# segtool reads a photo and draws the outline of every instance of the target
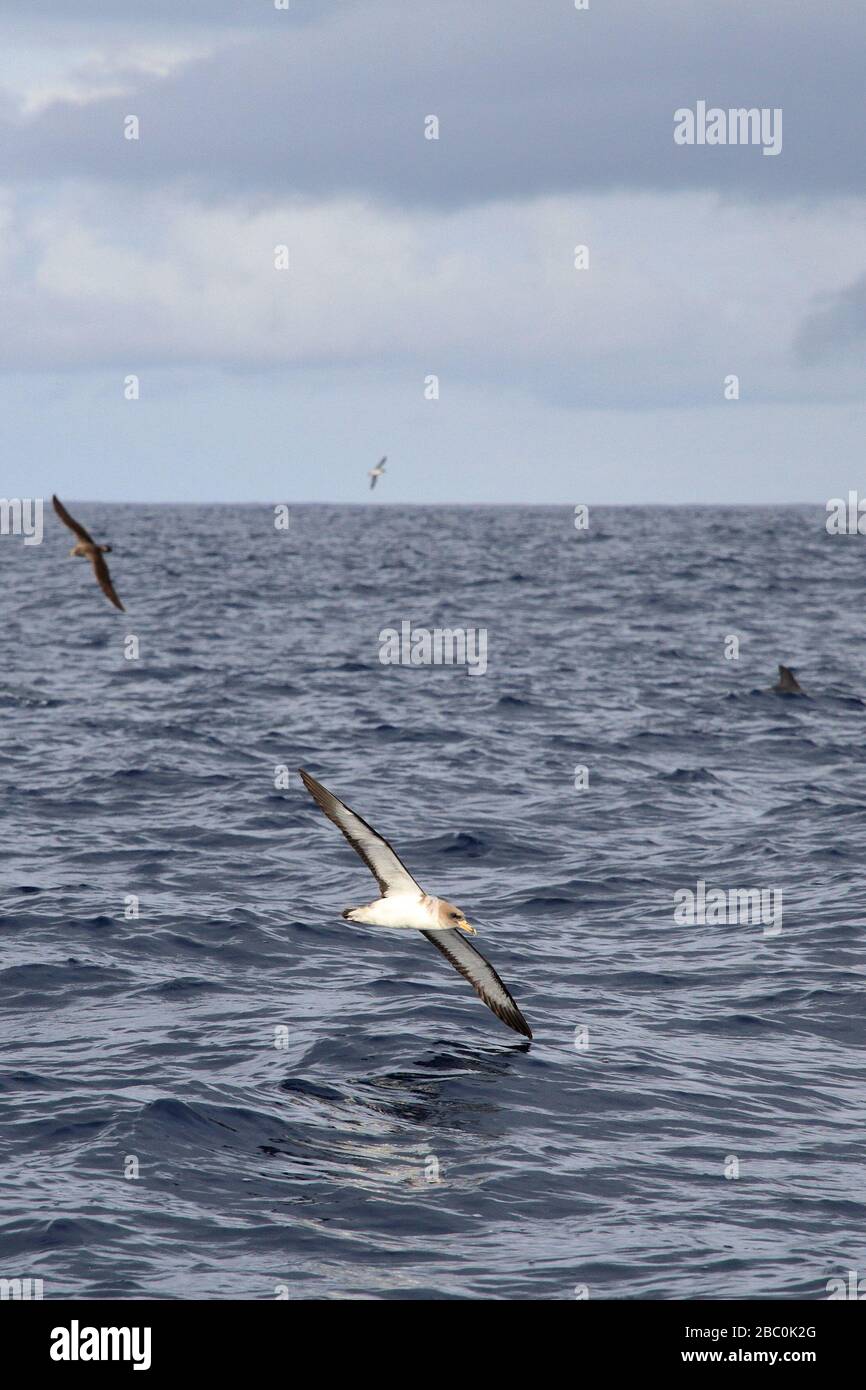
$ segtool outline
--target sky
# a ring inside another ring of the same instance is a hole
[[[0,0],[0,424],[4,495],[123,501],[326,501],[356,503],[819,503],[860,486],[866,413],[866,133],[862,113],[866,10],[843,0],[805,6],[786,0],[578,0],[354,0],[196,0],[40,0],[38,7]],[[764,109],[782,136],[777,154],[756,143],[677,143],[678,111]],[[387,453],[387,472],[371,495],[366,471]]]

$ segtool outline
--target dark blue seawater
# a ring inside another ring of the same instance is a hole
[[[866,606],[866,542],[826,535],[823,509],[595,509],[583,534],[566,508],[295,507],[285,535],[268,508],[72,505],[96,534],[113,542],[112,571],[128,616],[110,608],[51,514],[41,548],[0,540],[4,829],[0,934],[2,1162],[1,1276],[43,1278],[45,1296],[219,1298],[426,1298],[569,1299],[585,1284],[591,1298],[826,1298],[826,1280],[866,1266],[866,957]],[[422,937],[345,924],[340,909],[375,897],[375,883],[294,776],[304,765],[389,837],[425,886],[461,904],[535,1030],[531,1046],[506,1030]],[[489,671],[382,666],[379,630],[401,623],[487,628]],[[709,887],[782,889],[783,931],[769,937],[758,924],[676,925],[673,894],[702,878]],[[769,694],[780,661],[795,667],[809,699]],[[139,919],[123,918],[127,894],[140,897]],[[126,634],[140,638],[139,660],[124,658]],[[729,634],[740,637],[740,660],[724,659]],[[576,766],[589,768],[589,789],[574,789]],[[279,766],[293,769],[288,789],[274,786]]]

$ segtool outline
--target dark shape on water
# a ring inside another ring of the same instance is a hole
[[[795,694],[805,694],[797,679],[791,669],[783,665],[779,665],[778,669],[779,673],[779,681],[772,687],[774,691],[778,693]]]

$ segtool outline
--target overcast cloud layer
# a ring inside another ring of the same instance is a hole
[[[569,0],[303,3],[279,12],[270,0],[152,0],[146,7],[105,0],[43,1],[29,17],[11,0],[0,1],[0,286],[5,312],[0,354],[7,433],[6,496],[58,489],[76,497],[363,499],[371,453],[392,455],[384,500],[675,501],[820,500],[859,481],[866,295],[862,74],[866,66],[866,13],[845,2],[798,8],[776,0],[705,5],[678,0],[595,0],[582,12]],[[782,109],[782,152],[770,158],[757,146],[677,146],[674,111],[697,105]],[[140,400],[123,400],[124,379],[139,376]],[[289,270],[274,269],[275,246],[288,246]],[[140,139],[123,139],[127,116],[139,118]],[[575,246],[589,247],[589,268],[575,269]],[[739,377],[739,400],[725,400],[725,380]],[[439,140],[424,139],[427,117],[439,118]],[[439,400],[423,396],[430,374],[439,377]]]

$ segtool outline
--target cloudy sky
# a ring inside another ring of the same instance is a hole
[[[866,366],[865,10],[844,0],[797,6],[787,0],[594,0],[582,11],[570,0],[294,0],[286,11],[270,0],[43,0],[0,0],[0,387],[5,495],[132,500],[368,500],[366,470],[387,452],[390,471],[374,495],[378,502],[820,502],[863,484]],[[782,109],[782,152],[768,157],[759,145],[675,144],[675,110],[707,107]],[[575,268],[575,246],[589,247],[589,268]],[[275,246],[288,247],[288,270],[275,269]],[[139,400],[125,399],[124,382],[138,376]],[[139,140],[124,138],[128,116],[138,117]],[[739,377],[739,400],[724,397],[729,376]],[[424,138],[429,116],[439,119],[439,140]],[[437,376],[439,399],[427,399],[425,380]]]

